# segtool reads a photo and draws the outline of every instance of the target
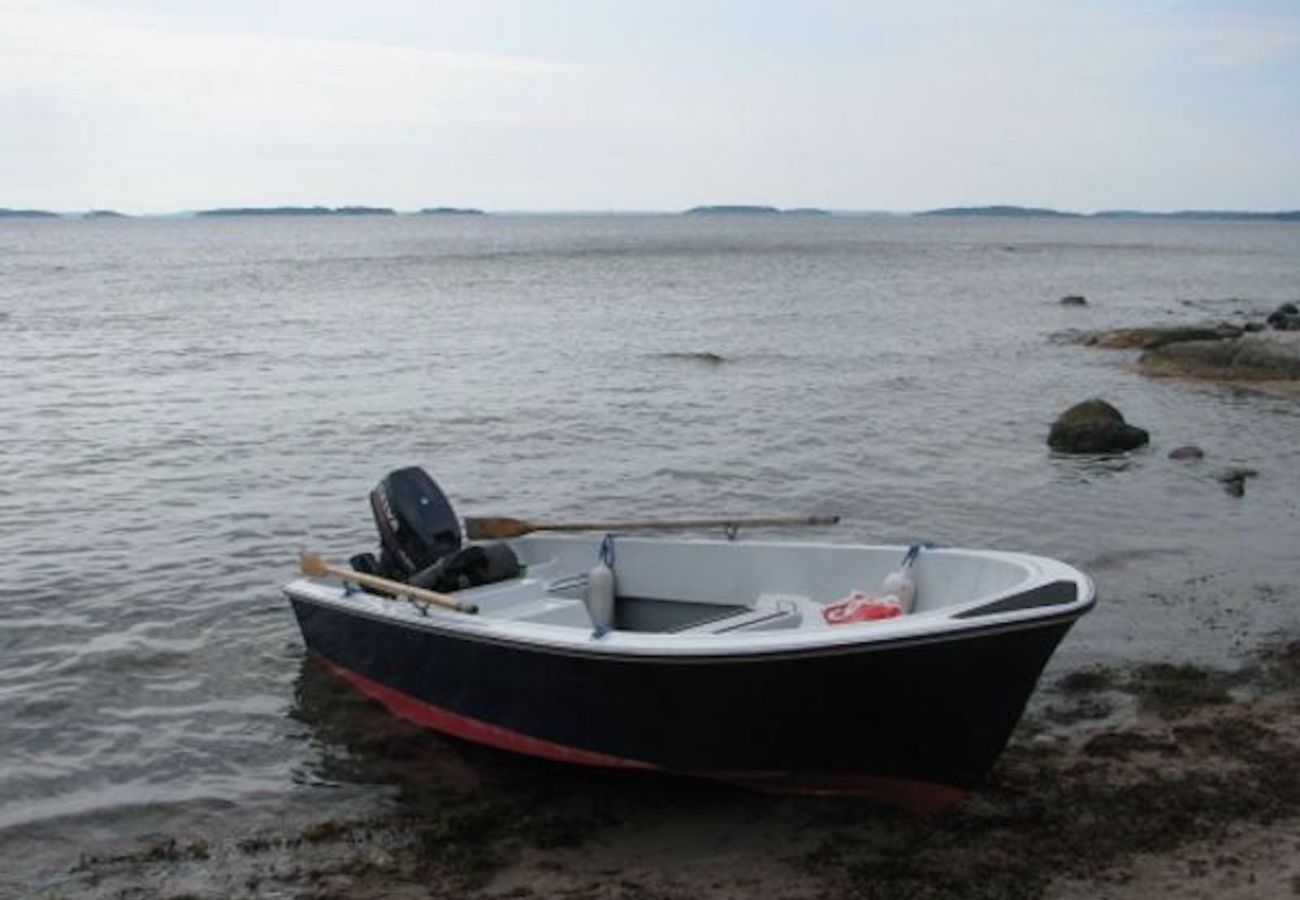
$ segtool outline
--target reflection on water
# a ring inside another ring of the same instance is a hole
[[[331,672],[313,656],[304,656],[294,686],[294,703],[288,715],[309,728],[317,751],[297,777],[304,783],[327,787],[342,782],[396,786],[405,797],[432,791],[464,792],[482,789],[498,763],[491,750],[443,736],[390,715],[380,704],[361,695]]]

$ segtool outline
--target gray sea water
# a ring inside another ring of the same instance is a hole
[[[1053,342],[1062,329],[1229,318],[1300,298],[1300,229],[1296,225],[776,217],[407,217],[385,218],[0,222],[0,896],[24,896],[66,877],[80,855],[128,834],[244,833],[300,814],[393,802],[384,778],[345,763],[351,751],[339,735],[374,713],[313,676],[280,589],[304,547],[342,558],[375,543],[365,493],[391,468],[416,463],[430,470],[462,513],[581,518],[836,512],[843,524],[801,536],[839,541],[940,543],[1031,551],[1065,559],[1096,576],[1103,601],[1063,644],[1044,681],[1074,668],[1172,659],[1231,665],[1300,625],[1300,401],[1208,385],[1143,379],[1123,368],[1130,356]],[[1055,458],[1044,445],[1049,422],[1070,403],[1101,395],[1153,434],[1150,447],[1116,459]],[[1231,465],[1259,470],[1240,499],[1225,492],[1213,475]],[[1165,454],[1187,442],[1206,449],[1203,462],[1175,462]],[[1084,309],[1057,303],[1070,292],[1088,296]]]

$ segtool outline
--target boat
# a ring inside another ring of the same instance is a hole
[[[544,524],[503,540],[468,543],[444,495],[422,469],[392,472],[370,496],[382,543],[380,558],[361,553],[346,568],[304,558],[304,576],[285,587],[308,651],[339,677],[401,718],[470,742],[570,764],[693,775],[775,792],[855,795],[921,812],[937,812],[957,806],[977,787],[1008,741],[1051,654],[1074,622],[1096,602],[1092,579],[1062,562],[1019,552],[740,538],[741,519],[716,520],[730,526],[722,536],[665,536]],[[907,609],[883,618],[842,616],[846,609],[876,608],[874,591],[899,575],[901,564],[914,592]],[[607,567],[618,589],[607,611],[591,596]]]

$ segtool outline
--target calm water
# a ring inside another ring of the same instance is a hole
[[[846,522],[814,537],[847,541],[935,541],[1041,552],[1071,561],[1096,575],[1104,603],[1070,635],[1050,670],[1171,658],[1230,663],[1300,624],[1296,550],[1300,543],[1300,402],[1204,386],[1145,380],[1122,369],[1125,356],[1049,342],[1059,329],[1224,317],[1300,298],[1300,227],[1288,225],[646,217],[0,222],[0,761],[0,895],[26,893],[111,836],[223,829],[236,833],[316,810],[388,803],[387,788],[348,775],[337,733],[357,711],[306,670],[294,623],[278,592],[305,546],[342,558],[375,542],[364,495],[389,468],[416,463],[433,473],[462,513],[600,517],[838,511]],[[1068,404],[1101,395],[1154,435],[1151,447],[1119,461],[1054,459],[1043,444],[1049,422]],[[1213,473],[1238,464],[1259,470],[1242,499],[1226,495]],[[1165,453],[1186,442],[1205,447],[1203,463],[1174,463]],[[1086,293],[1090,307],[1060,307],[1065,293]],[[683,355],[708,351],[726,359],[715,365]]]

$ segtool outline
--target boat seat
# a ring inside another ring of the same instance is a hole
[[[679,630],[678,634],[722,634],[740,631],[759,631],[796,628],[801,623],[803,616],[798,604],[791,598],[776,599],[769,602],[769,594],[760,599],[760,604],[743,613],[731,616],[721,621],[705,622],[693,627]]]

